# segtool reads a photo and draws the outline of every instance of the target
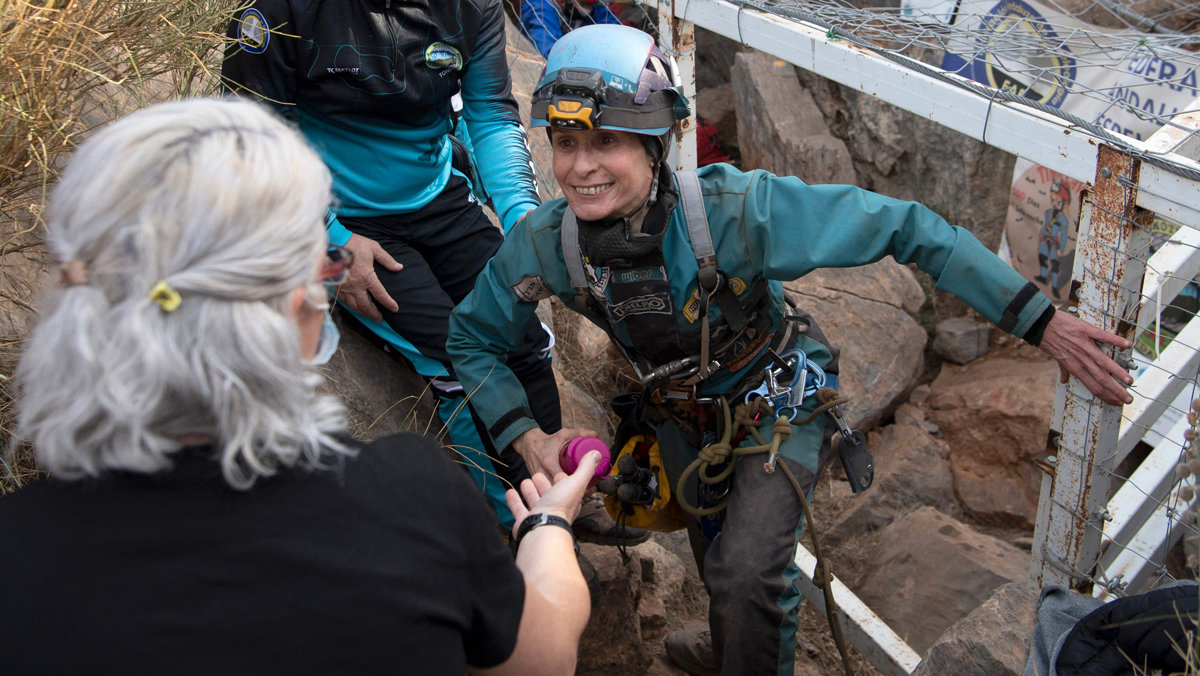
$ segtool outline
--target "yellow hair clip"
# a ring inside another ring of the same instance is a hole
[[[165,312],[169,313],[175,311],[180,305],[182,300],[180,294],[163,280],[159,280],[152,288],[149,295],[151,300],[156,304]]]

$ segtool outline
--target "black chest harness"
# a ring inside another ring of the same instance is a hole
[[[696,290],[684,308],[673,307],[661,245],[633,260],[614,260],[611,265],[590,266],[580,246],[580,225],[569,207],[563,215],[561,231],[562,247],[571,285],[576,290],[575,303],[578,310],[588,309],[608,319],[606,330],[625,355],[646,388],[652,388],[672,382],[691,388],[721,368],[737,372],[765,353],[776,333],[769,311],[771,303],[767,280],[759,279],[748,292],[742,280],[730,280],[719,269],[698,178],[693,171],[676,172],[690,241],[698,266]],[[677,314],[698,318],[701,327],[698,335],[682,334],[678,329]],[[715,301],[723,316],[710,323],[708,307]]]

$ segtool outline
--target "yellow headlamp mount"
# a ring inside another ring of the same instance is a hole
[[[603,103],[606,86],[601,73],[595,70],[575,69],[564,68],[558,72],[552,89],[551,96],[547,109],[546,120],[551,127],[562,129],[591,130],[600,125],[601,105]]]

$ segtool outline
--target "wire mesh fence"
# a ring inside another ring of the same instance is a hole
[[[1200,466],[1195,447],[1200,367],[1200,291],[1196,284],[1200,260],[1200,5],[1182,0],[906,0],[881,3],[783,0],[660,0],[656,8],[1017,155],[1001,253],[1066,310],[1135,342],[1124,362],[1134,375],[1133,403],[1123,408],[1100,404],[1074,379],[1058,388],[1050,439],[1037,461],[1045,470],[1030,577],[1035,584],[1061,583],[1105,597],[1136,593],[1181,576],[1195,577],[1197,561],[1196,479]],[[903,673],[905,667],[897,660],[887,670]]]
[[[1039,527],[1044,581],[1098,582],[1102,593],[1123,593],[1168,575],[1165,556],[1181,534],[1196,532],[1186,505],[1189,481],[1175,472],[1185,453],[1183,430],[1174,428],[1195,396],[1200,322],[1195,323],[1200,219],[1195,211],[1200,151],[1200,6],[1179,0],[1149,2],[994,0],[908,0],[885,7],[828,0],[694,0],[661,3],[674,15],[799,64],[866,92],[887,95],[886,75],[873,80],[861,67],[827,65],[864,54],[886,64],[879,72],[902,73],[933,96],[937,84],[984,105],[982,130],[962,129],[954,105],[941,112],[916,95],[893,94],[891,102],[992,143],[1000,109],[1020,113],[1005,125],[1007,149],[1024,158],[1039,159],[1039,140],[1060,132],[1088,138],[1083,165],[1047,166],[1020,160],[1014,175],[1003,253],[1048,295],[1094,323],[1134,339],[1135,402],[1123,411],[1097,403],[1076,382],[1060,389],[1048,465],[1053,474]],[[1183,205],[1168,219],[1143,209],[1150,191],[1161,205]],[[1172,179],[1150,187],[1143,178],[1153,166]],[[796,33],[792,41],[813,43],[796,47],[769,32]],[[1048,133],[1024,132],[1021,126],[1049,128]],[[1095,148],[1111,153],[1106,166]],[[820,50],[843,50],[825,57]]]

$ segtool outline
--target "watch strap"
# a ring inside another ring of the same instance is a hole
[[[518,549],[523,538],[531,531],[542,526],[556,526],[564,529],[571,534],[573,544],[576,550],[578,550],[578,545],[575,541],[575,537],[570,522],[561,517],[544,513],[534,513],[529,515],[521,522],[516,531],[515,544]]]

